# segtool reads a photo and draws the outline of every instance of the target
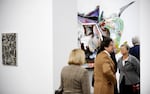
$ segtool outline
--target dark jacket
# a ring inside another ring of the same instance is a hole
[[[129,53],[134,56],[139,60],[140,60],[140,45],[135,45],[134,47],[130,48]]]

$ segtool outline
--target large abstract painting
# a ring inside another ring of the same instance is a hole
[[[16,33],[2,33],[2,60],[4,65],[16,66],[17,65],[16,58],[17,60],[16,53]]]
[[[130,6],[133,4],[134,6],[135,1],[130,1],[123,4],[117,8],[120,11],[116,12],[109,13],[109,15],[106,15],[108,12],[106,9],[104,11],[104,7],[106,6],[101,5],[102,3],[102,1],[100,0],[99,3],[95,6],[92,5],[94,1],[88,1],[87,0],[88,6],[88,8],[85,4],[85,3],[79,0],[78,1],[79,7],[77,16],[78,22],[78,47],[79,47],[83,50],[84,50],[86,57],[86,63],[89,64],[94,63],[94,59],[96,58],[96,54],[97,55],[100,48],[101,42],[102,42],[104,37],[109,37],[113,39],[114,43],[114,51],[117,55],[120,51],[120,50],[119,46],[121,42],[121,38],[123,34],[124,28],[124,19],[121,17],[123,12]],[[94,7],[93,8],[95,7],[95,9],[90,8],[89,9],[90,5]],[[109,10],[110,7],[106,8]],[[99,1],[95,1],[96,2],[98,2]]]

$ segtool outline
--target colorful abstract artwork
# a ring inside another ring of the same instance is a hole
[[[113,17],[109,18],[105,19],[106,20],[101,23],[101,24],[105,24],[103,25],[104,26],[100,25],[102,29],[103,28],[107,28],[109,30],[110,34],[109,36],[113,39],[115,46],[116,50],[115,48],[117,54],[119,51],[119,46],[122,34],[123,33],[124,23],[122,19],[118,17]],[[104,32],[103,30],[101,31]],[[105,35],[104,33],[102,34]]]
[[[120,42],[122,35],[124,27],[124,22],[122,18],[121,19],[121,14],[122,14],[124,10],[134,3],[136,1],[133,1],[121,7],[119,13],[114,13],[108,17],[104,17],[105,11],[102,10],[98,4],[93,11],[89,11],[89,13],[80,13],[79,11],[77,15],[78,19],[78,43],[79,47],[85,51],[86,56],[86,60],[94,60],[95,57],[100,46],[102,39],[103,41],[103,36],[112,38],[114,42],[115,46],[115,52],[117,53],[119,52],[119,48]]]

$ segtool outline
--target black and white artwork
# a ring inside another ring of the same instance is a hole
[[[16,55],[16,33],[2,33],[2,60],[4,65],[16,66],[17,65],[16,58],[17,60]]]

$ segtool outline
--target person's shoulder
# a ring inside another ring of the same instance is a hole
[[[62,68],[67,68],[71,66],[67,65]]]
[[[131,46],[130,51],[134,49],[134,47],[132,47]]]
[[[82,67],[79,67],[79,70],[85,72],[88,70]]]
[[[129,57],[131,62],[132,61],[139,61],[136,57],[130,54]]]
[[[136,45],[133,47],[140,47],[140,45]]]
[[[130,54],[129,53],[129,58],[134,59],[136,59],[136,57]]]
[[[96,59],[99,59],[103,57],[105,53],[106,52],[102,51],[101,52],[97,54]]]
[[[136,49],[140,49],[140,45],[136,45],[135,47]]]
[[[80,73],[84,78],[85,73],[86,74],[88,74],[88,70],[84,68],[81,68]]]
[[[67,66],[66,66],[62,69],[70,69],[73,70],[71,69],[76,70],[85,71],[87,70],[79,65],[69,65]]]
[[[62,70],[65,70],[71,67],[68,65],[67,65],[63,67]]]
[[[76,71],[77,69],[80,75],[81,73],[81,75],[89,72],[88,71],[86,68],[84,68],[79,66],[80,67],[77,67]]]
[[[100,54],[101,57],[104,58],[108,58],[108,54],[104,51],[103,50]]]
[[[132,47],[129,49],[132,50],[140,48],[140,45],[136,45]]]

